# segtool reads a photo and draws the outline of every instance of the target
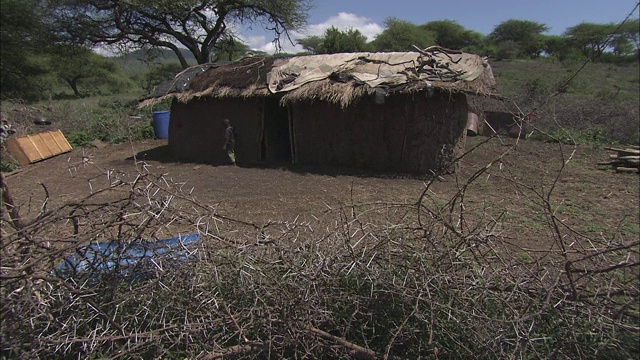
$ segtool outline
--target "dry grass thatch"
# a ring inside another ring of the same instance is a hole
[[[421,91],[429,87],[454,92],[463,92],[477,95],[496,96],[495,80],[490,66],[485,62],[483,73],[472,81],[459,80],[455,81],[429,81],[407,74],[407,81],[401,84],[383,85],[373,87],[349,77],[348,71],[341,75],[348,75],[338,80],[332,76],[319,80],[309,82],[296,89],[285,92],[281,102],[311,101],[320,100],[336,104],[345,108],[361,97],[375,93],[378,88],[382,89],[386,93],[399,93]],[[193,79],[185,91],[168,93],[164,95],[144,100],[138,107],[146,107],[167,99],[174,98],[182,102],[187,102],[193,98],[212,97],[218,98],[267,96],[272,95],[267,86],[269,79],[278,59],[271,57],[255,57],[241,60],[233,63],[211,67]]]
[[[375,93],[375,89],[365,85],[357,85],[352,82],[343,83],[326,80],[313,82],[287,93],[282,97],[281,102],[284,104],[302,101],[310,101],[319,100],[337,104],[344,108],[348,107],[350,104],[362,96]]]
[[[217,94],[217,89],[226,88],[237,90],[239,94],[248,88],[257,86],[257,92],[259,92],[260,85],[264,84],[262,87],[266,88],[267,76],[272,67],[274,58],[262,57],[260,58],[247,58],[234,63],[212,68],[194,79],[189,86],[189,91],[195,94],[206,91],[210,94]]]

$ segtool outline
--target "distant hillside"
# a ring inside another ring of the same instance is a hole
[[[122,72],[131,78],[135,79],[139,79],[147,73],[160,65],[171,63],[179,63],[178,58],[173,51],[166,49],[144,49],[140,50],[137,50],[115,58],[116,62],[119,63]],[[194,56],[187,50],[183,48],[182,53],[185,57],[189,65],[196,65],[197,63]]]
[[[158,62],[165,62],[178,61],[178,58],[174,52],[168,49],[141,49],[132,52],[123,56],[123,60],[142,60],[157,59]],[[191,52],[186,49],[181,49],[181,53],[187,60],[191,65],[192,61],[195,65],[195,58]]]
[[[638,144],[640,140],[639,120],[640,86],[639,63],[617,65],[604,63],[590,63],[565,87],[558,91],[576,72],[583,64],[579,62],[559,62],[538,59],[531,60],[492,61],[491,65],[501,94],[509,100],[501,103],[478,101],[473,110],[521,111],[526,114],[534,110],[538,116],[534,118],[534,124],[548,131],[562,132],[559,126],[569,129],[576,141],[599,141],[612,140],[627,144]]]

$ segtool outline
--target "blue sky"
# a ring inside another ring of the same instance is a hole
[[[606,23],[623,21],[639,0],[472,0],[453,0],[447,1],[435,0],[314,0],[315,5],[309,13],[308,26],[304,32],[291,34],[294,39],[311,35],[322,35],[325,29],[331,26],[335,26],[340,29],[356,28],[371,40],[384,29],[384,23],[387,18],[393,17],[419,25],[430,21],[447,19],[455,21],[466,28],[487,35],[500,23],[509,19],[531,20],[547,25],[550,29],[547,34],[562,34],[567,28],[583,22]],[[241,36],[250,47],[272,53],[275,49],[271,43],[273,35],[255,28],[251,30],[240,30]],[[301,51],[303,49],[283,43],[287,52]],[[639,17],[637,9],[633,18]]]

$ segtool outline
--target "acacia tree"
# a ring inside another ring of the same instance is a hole
[[[590,58],[604,51],[609,44],[607,44],[607,40],[614,30],[616,26],[613,24],[600,24],[584,22],[567,29],[564,34],[572,45],[580,50],[585,57]]]
[[[640,44],[640,19],[631,19],[620,25],[621,36],[627,39],[629,43],[633,46],[637,54]]]
[[[117,64],[111,59],[107,58],[95,53],[88,48],[69,45],[58,45],[51,48],[48,55],[50,71],[72,89],[76,97],[81,97],[87,94],[85,90],[84,94],[80,86],[87,88],[92,87],[99,90],[97,84],[103,85],[106,84],[111,85],[115,88],[120,87],[126,87],[125,84],[128,80],[124,80],[120,75]]]
[[[323,36],[311,36],[297,40],[297,43],[301,45],[307,52],[314,54],[327,54],[351,52],[367,51],[369,47],[366,36],[356,29],[351,28],[345,31],[340,30],[334,26],[332,26],[325,30]]]
[[[543,51],[547,56],[554,57],[559,61],[563,61],[571,59],[576,59],[580,57],[580,51],[571,45],[569,39],[563,36],[557,35],[543,35]]]
[[[497,44],[498,48],[502,47],[513,48],[517,50],[518,56],[527,57],[538,57],[543,50],[544,46],[544,38],[542,33],[550,29],[544,24],[527,20],[509,19],[497,25],[489,35],[489,39]]]
[[[474,46],[477,47],[481,45],[483,40],[481,34],[472,30],[468,30],[453,20],[440,20],[436,21],[432,21],[419,26],[421,28],[431,32],[435,35],[435,41],[437,45],[451,49],[461,49]]]
[[[250,51],[250,47],[244,43],[235,38],[231,36],[227,36],[222,38],[217,41],[211,54],[211,61],[214,62],[222,60],[232,61],[242,57],[245,54]]]
[[[297,44],[301,45],[305,51],[311,54],[318,54],[322,51],[321,47],[324,40],[322,36],[313,35],[308,37],[302,38],[297,40]]]
[[[38,0],[0,0],[0,25],[0,95],[1,99],[12,98],[35,99],[41,95],[41,85],[38,77],[46,72],[37,56],[49,42],[47,37],[48,33],[41,21],[41,15]]]
[[[156,1],[142,0],[48,0],[51,11],[50,22],[58,24],[60,35],[67,41],[96,45],[118,45],[139,48],[145,46],[168,48],[176,54],[182,66],[186,68],[188,64],[179,47],[184,47],[192,53],[199,64],[208,62],[217,42],[234,35],[233,29],[236,25],[259,24],[274,32],[274,41],[279,48],[282,34],[288,38],[289,31],[299,29],[305,24],[311,0],[160,0]]]
[[[371,43],[373,47],[376,51],[403,51],[414,50],[413,45],[424,48],[435,44],[435,34],[412,23],[394,18],[390,18],[385,21],[386,29],[376,36],[376,37]]]
[[[367,38],[358,30],[350,28],[346,31],[341,31],[335,27],[332,26],[325,31],[324,41],[322,47],[324,53],[328,53],[355,52],[367,50]]]
[[[636,49],[631,41],[627,37],[623,36],[618,36],[612,39],[611,45],[613,48],[613,53],[617,56],[623,56],[632,53]]]

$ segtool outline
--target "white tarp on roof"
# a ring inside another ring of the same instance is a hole
[[[450,51],[439,47],[426,49],[422,52],[358,53],[347,53],[303,56],[284,59],[275,62],[268,76],[268,82],[269,90],[273,93],[291,91],[307,83],[325,79],[331,76],[337,76],[343,79],[351,79],[365,83],[372,87],[384,85],[391,86],[399,85],[413,81],[473,81],[483,73],[487,64],[484,58],[477,55]]]

